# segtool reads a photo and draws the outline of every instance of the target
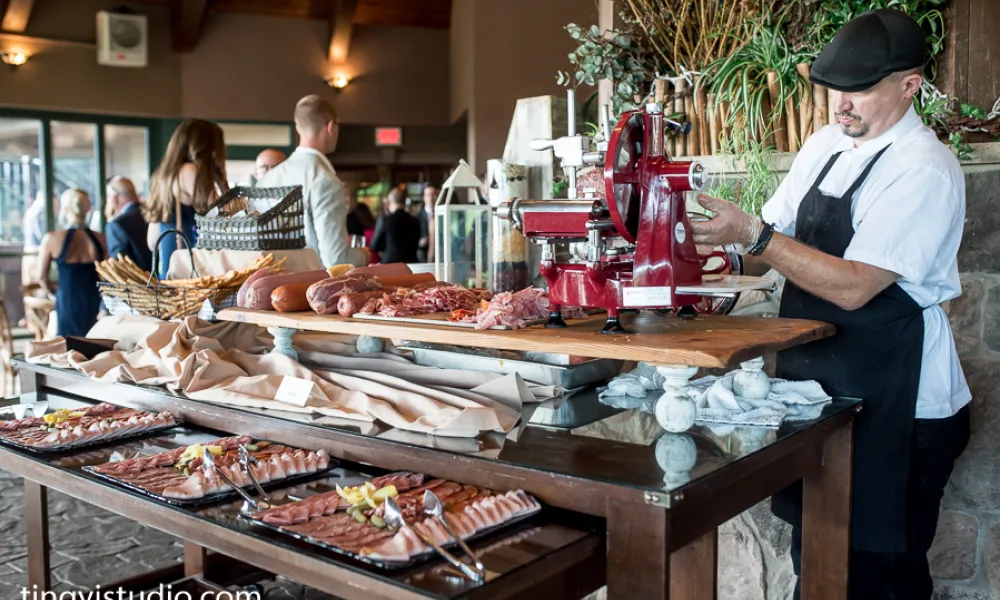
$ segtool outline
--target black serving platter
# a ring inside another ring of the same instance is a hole
[[[273,531],[309,544],[381,569],[393,570],[411,567],[438,558],[436,553],[431,547],[419,554],[411,556],[409,561],[384,561],[375,559],[349,551],[303,534],[296,533],[279,526],[266,523],[250,515],[239,514],[240,518],[244,519],[259,527]],[[374,477],[354,471],[340,470],[339,477],[316,480],[311,486],[311,493],[306,497],[334,491],[336,484],[345,485],[345,481],[353,481],[347,485],[358,485]],[[509,520],[479,531],[463,540],[468,543],[482,539],[501,531],[507,530],[538,514],[542,510],[540,505],[539,508],[516,516]],[[298,491],[293,489],[283,489],[269,495],[268,503],[274,506],[280,506],[304,499],[293,495]],[[441,546],[445,548],[454,548],[459,545],[453,540]],[[427,480],[434,479],[430,475]]]
[[[238,492],[231,488],[227,488],[199,498],[188,499],[176,498],[169,498],[149,491],[139,486],[121,480],[114,476],[95,471],[100,465],[90,465],[81,467],[88,475],[153,499],[176,506],[194,508],[210,505],[237,496]],[[337,461],[329,457],[327,467],[307,474],[299,474],[265,483],[261,483],[261,487],[266,491],[310,481],[321,477],[326,473],[337,466]],[[199,433],[189,433],[180,433],[171,439],[174,448],[162,448],[164,452],[198,443],[204,444],[220,438],[216,436]],[[252,483],[241,487],[255,495],[255,490]],[[251,444],[267,441],[254,438]],[[278,444],[294,450],[299,449],[283,444]],[[150,453],[146,456],[152,456],[158,453]]]

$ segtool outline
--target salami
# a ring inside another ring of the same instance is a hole
[[[266,267],[255,272],[245,281],[238,291],[237,296],[237,306],[241,308],[246,308],[246,298],[248,291],[253,283],[257,280],[269,276],[278,274],[278,271],[268,267]]]
[[[329,273],[325,270],[308,271],[267,276],[258,279],[249,286],[245,298],[245,308],[260,310],[272,310],[271,294],[276,289],[282,286],[300,283],[310,283],[329,278]]]
[[[382,285],[376,280],[365,277],[342,277],[318,281],[310,285],[306,293],[306,298],[310,308],[319,314],[331,314],[338,311],[338,301],[343,295],[364,292],[369,292],[382,289]]]

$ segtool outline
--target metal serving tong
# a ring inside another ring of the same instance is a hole
[[[207,477],[212,472],[216,473],[220,478],[237,492],[245,501],[240,511],[243,515],[253,511],[261,510],[261,503],[254,499],[244,490],[233,482],[222,470],[217,468],[211,452],[207,451],[203,451],[202,455],[203,461],[202,468]]]
[[[429,489],[424,491],[423,504],[424,515],[436,518],[456,541],[466,555],[473,561],[476,571],[483,577],[485,577],[486,570],[478,554],[474,552],[449,524],[444,516],[444,508],[439,498]]]
[[[407,525],[399,508],[395,501],[390,497],[384,501],[384,516],[387,526],[391,532],[395,533],[404,528],[408,528],[416,534],[424,543],[430,547],[465,576],[477,583],[482,583],[485,579],[484,574],[458,559],[450,553],[442,548],[418,529]]]
[[[270,508],[270,504],[263,500],[268,498],[268,496],[261,486],[256,477],[250,469],[250,465],[259,465],[260,461],[256,457],[251,455],[245,445],[239,443],[238,447],[239,459],[241,465],[248,475],[256,490],[260,498],[257,505],[262,509]]]

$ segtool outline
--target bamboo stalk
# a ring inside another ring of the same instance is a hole
[[[763,129],[759,139],[766,147],[777,147],[774,128],[770,126],[769,120],[772,112],[772,109],[769,94],[764,94],[761,100],[761,114],[759,117],[755,116],[746,115],[746,122],[744,126],[749,127],[749,119],[756,118],[761,119],[761,125]],[[738,151],[743,152],[742,148]]]
[[[813,88],[813,98],[814,102],[813,117],[813,127],[814,133],[828,123],[828,90],[823,86],[814,83]]]
[[[785,114],[785,119],[787,126],[789,149],[790,152],[798,152],[800,148],[799,125],[798,127],[799,116],[796,111],[793,98],[790,97],[786,99]]]
[[[709,114],[709,148],[712,155],[719,154],[720,146],[720,136],[722,123],[721,118],[721,112],[722,108],[720,104],[715,104],[715,98],[708,101],[707,105],[712,107]]]
[[[780,101],[779,94],[778,74],[774,71],[768,71],[766,74],[768,86],[770,111],[767,114],[773,127],[773,139],[778,152],[787,152],[789,147],[788,141],[788,137],[785,123],[783,105]]]
[[[675,88],[674,111],[681,114],[681,119],[684,119],[685,109],[684,93],[687,87],[686,81],[680,77],[675,83]],[[687,156],[687,142],[688,136],[683,134],[678,133],[675,137],[675,149],[674,156]]]
[[[803,98],[799,105],[799,131],[801,143],[804,145],[806,141],[811,135],[813,131],[813,90],[812,85],[808,83],[809,79],[809,65],[805,63],[798,63],[797,68],[800,75],[805,79],[806,83],[803,92]]]
[[[703,157],[712,153],[711,146],[712,148],[711,139],[712,135],[709,124],[710,120],[708,113],[708,100],[707,91],[700,81],[696,91],[696,104],[698,112],[698,120],[700,132],[700,153]]]
[[[828,114],[828,124],[835,124],[839,121],[836,115],[836,108],[834,94],[828,90],[828,100],[827,104]]]
[[[698,154],[700,147],[700,132],[696,112],[696,108],[695,87],[692,87],[690,92],[684,99],[684,112],[688,121],[690,122],[691,126],[690,132],[686,137],[685,145],[686,151],[684,156],[693,156]]]
[[[654,103],[663,104],[666,98],[666,86],[668,82],[662,79],[656,79],[654,82]],[[663,109],[666,111],[666,108]]]

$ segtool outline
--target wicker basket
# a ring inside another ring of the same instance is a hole
[[[305,247],[304,204],[301,186],[262,188],[234,187],[224,194],[213,204],[212,209],[218,208],[219,217],[195,216],[198,231],[197,248],[218,250],[223,249],[256,251],[301,249]],[[251,208],[254,200],[280,200],[278,203],[264,213],[240,217],[230,216]]]
[[[177,319],[195,315],[207,321],[215,321],[218,311],[235,306],[239,287],[197,288],[167,286],[155,281],[151,272],[149,279],[145,285],[108,282],[98,282],[98,287],[108,312],[113,315],[138,315],[149,316],[165,320]],[[177,230],[172,229],[163,232],[157,240],[154,250],[153,264],[158,266],[160,241],[167,235],[179,235],[187,246],[196,278],[197,274],[189,240]]]

